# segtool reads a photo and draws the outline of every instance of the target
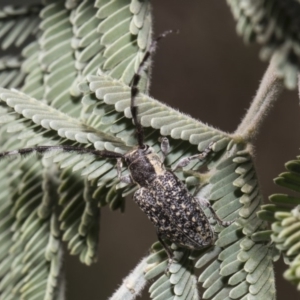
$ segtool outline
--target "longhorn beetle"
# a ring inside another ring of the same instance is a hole
[[[130,106],[133,122],[136,128],[136,134],[138,145],[133,149],[125,154],[109,151],[62,145],[52,146],[37,146],[33,148],[26,148],[10,151],[0,153],[0,158],[19,154],[22,155],[34,152],[42,154],[49,151],[61,150],[67,152],[75,152],[81,154],[85,153],[99,157],[117,159],[117,173],[120,181],[130,184],[137,184],[139,188],[134,194],[133,199],[147,216],[156,228],[157,235],[169,258],[168,268],[174,260],[173,252],[165,241],[167,240],[183,247],[194,250],[213,244],[214,240],[214,232],[210,225],[208,220],[201,207],[202,206],[208,207],[219,224],[223,226],[229,226],[231,222],[222,221],[218,217],[210,204],[206,199],[194,197],[187,189],[174,173],[179,168],[187,166],[192,159],[204,160],[212,150],[212,143],[202,152],[198,154],[180,159],[176,166],[171,170],[165,170],[164,161],[170,149],[168,138],[164,137],[160,138],[162,155],[162,158],[148,145],[144,143],[144,134],[142,125],[138,117],[138,108],[135,104],[135,99],[139,92],[138,85],[141,78],[141,74],[148,60],[153,52],[159,40],[172,31],[166,31],[154,40],[145,54],[130,84],[131,90],[131,102]],[[122,161],[125,161],[131,174],[121,176]]]

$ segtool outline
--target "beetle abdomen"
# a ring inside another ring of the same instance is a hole
[[[189,192],[181,181],[172,173],[167,171],[163,174],[158,176],[146,187],[139,189],[134,196],[135,201],[156,227],[160,236],[186,248],[195,249],[201,248],[212,243],[213,237],[213,233],[207,218],[199,204]]]

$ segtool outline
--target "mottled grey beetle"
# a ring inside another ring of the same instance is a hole
[[[18,154],[25,154],[34,152],[43,153],[54,150],[60,150],[68,152],[87,153],[100,157],[117,159],[117,170],[120,181],[127,183],[137,184],[139,188],[134,194],[133,199],[152,222],[156,228],[158,238],[168,254],[170,266],[173,260],[173,252],[165,242],[167,240],[183,247],[194,250],[199,249],[212,244],[214,240],[214,232],[210,225],[208,220],[200,205],[209,207],[215,218],[221,225],[227,226],[232,223],[220,220],[208,201],[202,198],[195,198],[187,189],[174,173],[177,169],[188,165],[190,161],[196,159],[201,160],[205,159],[212,150],[212,143],[202,153],[181,159],[171,171],[166,169],[164,165],[164,161],[169,151],[169,140],[165,137],[161,137],[161,142],[162,158],[150,147],[144,143],[144,137],[143,128],[137,117],[137,107],[135,104],[135,99],[138,93],[138,86],[143,68],[154,50],[159,39],[167,35],[170,31],[164,33],[154,40],[145,55],[137,71],[132,80],[131,87],[131,111],[134,124],[136,128],[136,133],[138,144],[135,148],[124,155],[116,152],[106,151],[62,145],[54,146],[39,146],[32,148],[26,148],[0,153],[0,158]],[[123,176],[121,174],[122,163],[123,159],[129,168],[130,174]]]

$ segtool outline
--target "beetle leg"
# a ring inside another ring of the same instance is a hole
[[[205,208],[209,208],[214,217],[221,226],[227,227],[233,223],[235,221],[224,221],[219,218],[216,213],[212,206],[208,200],[202,197],[196,197],[196,198],[199,202],[201,206]]]
[[[123,176],[121,175],[122,171],[122,167],[123,165],[122,160],[123,159],[119,158],[117,160],[117,175],[120,181],[124,183],[131,184],[133,184],[134,183],[130,174],[125,175]]]
[[[161,146],[160,146],[162,153],[162,161],[163,163],[165,159],[170,151],[170,146],[169,141],[167,137],[160,137],[159,140],[160,143],[161,141]]]
[[[213,143],[214,142],[210,143],[208,147],[202,152],[198,154],[187,157],[185,157],[179,160],[177,164],[176,164],[172,170],[174,172],[178,169],[186,166],[189,164],[191,160],[193,160],[197,159],[201,161],[205,159],[212,150]]]
[[[117,173],[119,180],[122,176],[121,175],[123,163],[121,158],[118,158],[117,161]]]
[[[164,249],[168,256],[168,264],[165,270],[165,274],[168,275],[169,271],[169,269],[172,263],[176,262],[176,260],[175,258],[172,250],[165,242],[161,237],[158,231],[157,232],[157,236],[159,241],[162,245]]]
[[[130,174],[129,174],[119,177],[120,181],[124,183],[130,184],[134,184],[134,183]]]

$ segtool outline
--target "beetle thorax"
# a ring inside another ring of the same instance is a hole
[[[135,149],[129,152],[125,156],[125,160],[128,166],[131,173],[132,178],[139,186],[145,187],[159,175],[163,174],[166,171],[160,157],[157,153],[155,153],[153,149],[145,145],[145,149]]]

